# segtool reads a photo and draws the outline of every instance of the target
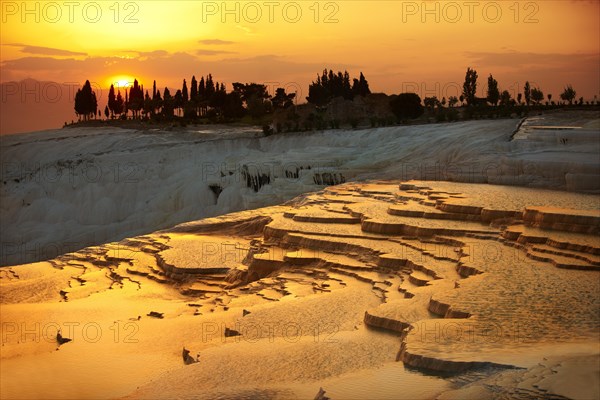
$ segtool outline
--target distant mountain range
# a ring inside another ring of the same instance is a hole
[[[48,81],[38,81],[34,79],[26,79],[18,82],[5,82],[0,85],[0,135],[58,128],[62,127],[64,123],[76,119],[74,108],[74,96],[81,83],[60,83]]]

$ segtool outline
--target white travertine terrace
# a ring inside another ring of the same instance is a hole
[[[432,376],[422,383],[432,390],[422,397],[459,398],[475,392],[480,398],[501,394],[531,398],[576,393],[555,381],[554,369],[576,381],[598,358],[600,270],[600,223],[590,195],[543,190],[545,208],[539,207],[540,190],[532,189],[418,181],[374,181],[366,184],[348,183],[296,198],[288,204],[184,223],[168,229],[71,253],[40,263],[1,269],[2,323],[12,323],[24,315],[45,320],[135,321],[139,329],[139,343],[119,346],[109,338],[95,345],[81,340],[54,352],[54,361],[66,366],[76,357],[81,368],[67,377],[79,385],[90,385],[104,353],[119,355],[130,374],[111,372],[114,380],[103,389],[107,397],[147,398],[158,392],[174,397],[200,392],[206,397],[257,395],[284,398],[310,396],[314,388],[324,387],[328,394],[344,393],[347,375],[364,384],[373,371],[383,371],[398,362],[429,374],[450,373],[463,377],[463,383],[447,386],[449,381]],[[40,358],[52,345],[19,341],[17,336],[9,335],[2,351],[2,364],[14,367]],[[183,368],[177,366],[181,344],[200,353],[200,362]],[[374,389],[373,397],[392,397],[404,387],[392,379]],[[54,375],[52,383],[42,380],[21,393],[32,396],[42,390],[52,392],[64,378]],[[15,375],[2,373],[2,384],[11,395],[22,389]],[[493,209],[482,192],[484,187],[499,198]],[[395,373],[399,382],[417,378],[404,370]],[[224,329],[234,329],[242,336],[224,337]],[[150,311],[164,313],[164,319],[150,318]],[[582,205],[581,209],[563,208],[565,202]],[[545,356],[557,357],[547,369]],[[215,329],[208,341],[206,327]],[[145,364],[140,354],[155,360]]]

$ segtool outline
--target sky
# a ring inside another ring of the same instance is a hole
[[[87,78],[99,93],[101,105],[106,102],[106,89],[112,83],[123,86],[136,78],[150,90],[154,79],[159,87],[181,88],[182,81],[210,73],[229,90],[233,81],[265,83],[272,93],[277,86],[297,93],[300,102],[306,97],[309,84],[323,68],[348,71],[353,78],[364,72],[373,92],[398,93],[407,91],[440,98],[459,94],[467,67],[475,68],[479,76],[478,94],[484,97],[487,78],[492,73],[502,90],[509,90],[515,97],[526,81],[557,98],[567,84],[572,84],[579,96],[590,99],[600,94],[600,1],[257,1],[253,2],[223,1],[7,1],[1,0],[0,79],[2,84],[27,78],[81,86]]]

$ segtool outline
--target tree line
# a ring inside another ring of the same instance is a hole
[[[523,93],[518,93],[516,99],[513,99],[511,94],[507,89],[500,92],[497,80],[490,74],[487,80],[487,88],[486,97],[482,98],[476,96],[478,81],[478,76],[477,71],[469,67],[466,72],[462,92],[459,97],[454,96],[450,96],[448,100],[444,98],[440,101],[436,96],[423,98],[423,104],[428,109],[432,109],[445,106],[453,107],[460,103],[461,105],[474,106],[490,105],[493,106],[542,105],[545,98],[543,91],[538,87],[532,87],[527,80],[523,88]],[[560,99],[572,106],[576,100],[576,92],[569,83],[560,95]],[[552,94],[548,93],[546,105],[557,105],[552,100]],[[580,97],[577,104],[583,105],[583,97]]]
[[[210,73],[199,80],[192,76],[189,87],[185,78],[173,95],[167,86],[161,91],[154,80],[151,91],[146,89],[137,80],[121,94],[121,88],[111,86],[103,115],[108,119],[128,119],[130,114],[133,119],[149,119],[159,121],[167,121],[177,118],[188,121],[206,118],[212,121],[225,122],[239,120],[247,116],[253,120],[260,121],[266,116],[292,107],[296,99],[296,93],[287,93],[285,89],[280,87],[271,95],[264,84],[234,82],[228,92],[225,84],[215,81]],[[497,107],[503,111],[497,115],[510,116],[519,106],[542,106],[545,98],[547,106],[556,106],[551,93],[546,94],[538,87],[532,87],[528,80],[515,99],[508,90],[500,91],[498,82],[491,73],[487,80],[486,97],[477,97],[478,77],[477,71],[469,67],[466,72],[461,95],[439,100],[436,96],[421,98],[415,93],[404,93],[388,96],[389,106],[388,111],[396,117],[398,122],[419,118],[427,111],[440,121],[459,119],[455,106],[462,106],[462,117],[467,120],[479,110]],[[368,82],[363,73],[357,78],[351,78],[349,73],[324,69],[309,86],[307,103],[317,108],[308,116],[307,127],[328,125],[323,121],[323,112],[335,98],[350,102],[357,97],[368,97],[371,93]],[[88,80],[77,92],[75,98],[75,113],[84,120],[101,116],[97,100]],[[568,84],[559,96],[561,102],[557,105],[576,104],[583,105],[583,98],[576,99],[577,91]],[[299,115],[290,115],[297,127]],[[334,127],[340,126],[335,117],[330,123]],[[348,117],[348,121],[354,127],[358,124]]]
[[[227,91],[224,83],[215,82],[210,72],[206,77],[201,76],[199,81],[193,75],[188,89],[187,81],[183,78],[182,87],[173,94],[169,88],[165,87],[161,94],[154,80],[151,94],[135,79],[131,88],[125,88],[123,96],[119,87],[110,86],[107,104],[104,109],[105,118],[126,118],[130,114],[135,119],[139,118],[170,119],[175,116],[193,120],[199,118],[217,118],[228,121],[242,118],[247,115],[257,119],[278,109],[285,109],[293,105],[297,93],[287,93],[284,88],[277,88],[272,96],[266,85],[254,83],[233,82],[231,90]],[[324,105],[333,98],[340,96],[351,100],[354,96],[365,96],[370,93],[368,82],[362,73],[350,83],[350,77],[347,71],[343,73],[324,70],[323,75],[310,85],[307,101],[314,104]],[[100,114],[95,96],[88,79],[82,89],[78,90],[75,99],[75,113],[85,120]]]

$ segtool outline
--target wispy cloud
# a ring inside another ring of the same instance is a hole
[[[7,46],[20,47],[20,51],[24,53],[39,55],[56,56],[87,56],[87,53],[81,52],[76,52],[68,50],[46,47],[29,45],[18,43],[13,43],[9,44],[6,44]]]
[[[239,25],[237,25],[236,28],[241,30],[247,35],[251,36],[255,34],[253,29],[247,26]]]
[[[128,50],[127,53],[134,53],[138,55],[140,57],[148,58],[163,57],[167,56],[170,54],[165,50],[156,50],[148,52],[131,50]]]
[[[234,54],[238,52],[220,50],[200,49],[196,51],[196,54],[199,55],[209,56],[223,54]]]
[[[106,76],[107,71],[125,71],[134,77],[140,75],[156,79],[159,87],[175,82],[179,83],[180,79],[193,75],[197,76],[212,73],[221,82],[279,82],[283,84],[313,79],[326,66],[336,69],[352,68],[352,66],[333,63],[325,61],[319,62],[307,62],[302,58],[297,59],[272,55],[264,55],[247,58],[232,56],[228,58],[212,57],[201,60],[200,56],[179,52],[169,54],[163,57],[155,57],[144,60],[137,57],[88,57],[83,59],[44,57],[28,57],[2,61],[0,65],[3,71],[3,78],[15,79],[21,77],[46,75],[57,81],[76,81]]]
[[[580,63],[586,63],[594,60],[598,60],[598,54],[584,53],[561,54],[557,53],[545,53],[523,52],[511,50],[500,52],[465,52],[464,55],[469,59],[476,64],[489,66],[506,67],[521,68],[529,66],[543,66],[548,67],[567,64]]]
[[[226,40],[216,39],[201,39],[203,40],[198,40],[198,43],[206,45],[228,45],[233,44],[236,42]]]

